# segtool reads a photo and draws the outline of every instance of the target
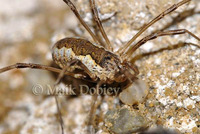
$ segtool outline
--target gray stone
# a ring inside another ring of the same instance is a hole
[[[141,115],[136,111],[135,110],[131,110],[126,107],[121,107],[123,108],[111,110],[106,113],[105,117],[105,121],[106,125],[110,131],[111,131],[117,134],[127,134],[141,131],[148,127],[148,121]]]

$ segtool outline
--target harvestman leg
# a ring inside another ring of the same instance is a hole
[[[87,129],[87,133],[89,134],[93,134],[94,132],[92,127],[93,125],[95,110],[96,112],[95,105],[97,100],[98,94],[97,93],[95,94],[94,95],[92,99],[93,100],[92,103],[89,115],[89,118],[87,126],[88,128]],[[99,81],[96,86],[96,91],[98,91],[100,86],[104,83],[101,81]]]
[[[44,65],[31,63],[16,63],[16,64],[5,67],[0,69],[0,73],[1,73],[14,69],[27,68],[38,69],[45,70],[53,72],[60,73],[62,72],[62,69],[60,69]],[[81,74],[76,74],[68,72],[65,72],[65,75],[72,76],[72,77],[82,79],[86,77],[85,75]]]
[[[62,115],[58,101],[58,99],[56,95],[54,95],[56,103],[58,113],[61,127],[61,130],[62,134],[64,134],[64,122],[62,116]],[[58,77],[54,85],[54,89],[55,89],[57,85],[62,81],[60,80],[64,77],[66,70],[67,72],[67,67],[68,66],[64,67],[62,71],[60,72]]]
[[[76,64],[80,66],[89,76],[93,81],[93,82],[97,81],[97,79],[96,75],[91,72],[86,65],[85,65],[80,61],[81,60],[75,59],[71,61],[68,67],[71,65]]]
[[[95,42],[100,45],[101,45],[99,40],[98,39],[94,34],[89,27],[81,17],[74,4],[69,0],[63,0],[70,8],[73,12],[80,22],[89,33],[92,37]]]
[[[94,30],[94,33],[96,37],[102,46],[105,47],[106,45],[104,41],[102,39],[100,33],[99,35],[99,30],[96,24],[94,23],[92,25],[92,26]],[[101,20],[102,24],[103,23],[109,20],[114,16],[116,16],[117,12],[113,12],[115,13],[107,18]],[[69,29],[75,36],[79,37],[83,36],[77,32],[73,29]],[[94,20],[93,20],[93,22],[96,22]]]
[[[132,53],[136,50],[142,45],[148,41],[156,38],[160,36],[175,35],[179,34],[183,34],[187,33],[199,41],[200,41],[200,38],[195,35],[189,31],[185,29],[180,29],[176,30],[162,31],[161,31],[151,34],[150,35],[145,37],[142,39],[136,44],[130,47],[126,53],[127,54],[127,58],[131,57]]]
[[[145,30],[158,21],[168,14],[172,12],[178,8],[179,7],[189,2],[190,1],[192,0],[182,0],[182,1],[178,3],[173,5],[166,10],[156,17],[142,28],[136,35],[131,38],[131,40],[129,40],[125,46],[120,50],[119,48],[118,53],[123,54],[128,47],[142,34]]]
[[[102,38],[102,37],[99,32],[99,29],[94,19],[94,14],[92,13],[92,26],[94,30],[94,33],[104,48],[106,48],[106,45]],[[101,20],[102,22],[104,21],[102,20]],[[92,8],[91,11],[92,12]],[[90,4],[90,6],[91,6],[91,5]]]
[[[27,63],[16,63],[16,64],[2,68],[0,69],[0,73],[2,73],[13,69],[26,68],[39,69],[46,70],[54,72],[59,73],[59,77],[58,77],[54,86],[54,89],[60,82],[60,81],[64,75],[69,75],[73,77],[75,77],[76,74],[71,73],[67,72],[66,71],[67,68],[65,67],[63,70],[56,68],[44,65],[39,64]],[[62,117],[58,103],[57,96],[55,96],[56,103],[59,116],[61,127],[62,134],[64,134],[64,130],[63,123],[64,125]]]
[[[112,51],[113,49],[113,48],[107,36],[107,34],[106,34],[100,19],[98,13],[95,3],[95,0],[90,0],[90,4],[92,11],[94,20],[97,24],[98,27],[102,35],[106,42],[106,46],[105,46],[108,50]]]
[[[79,62],[79,64],[83,69],[90,77],[94,82],[98,80],[97,79],[96,75],[91,72],[87,67],[88,66],[86,66],[81,62]]]
[[[72,62],[68,63],[68,65],[63,68],[61,72],[60,72],[58,77],[54,85],[54,90],[56,87],[61,81],[65,74],[65,73],[70,65],[75,63],[74,62],[73,60]],[[59,106],[58,99],[56,95],[54,95],[56,103],[58,113],[61,127],[61,130],[62,134],[64,134],[64,121],[63,120],[61,111]]]
[[[105,48],[106,45],[102,39],[100,33],[99,35],[99,30],[97,26],[94,22],[93,20],[93,24],[91,26],[93,27],[95,36],[97,37],[100,42],[101,45]],[[72,28],[68,29],[76,36],[78,37],[82,37],[83,36],[76,31],[74,30],[76,29],[70,29]],[[109,20],[118,13],[116,11],[115,13],[107,18],[102,19],[101,22],[103,23]]]
[[[115,11],[112,15],[107,18],[102,19],[101,22],[103,23],[109,20],[113,17],[117,15],[118,12]]]
[[[128,74],[126,73],[124,74],[128,76],[127,77],[129,80],[130,81],[132,82],[130,83],[134,82],[134,81],[136,77],[139,73],[138,67],[134,64],[130,65],[132,66],[128,65],[134,72],[134,75],[132,76],[131,77],[129,72]],[[134,79],[131,79],[132,78]]]
[[[92,79],[96,79],[93,77],[93,75],[90,71],[83,63],[78,60],[73,60],[67,64],[59,74],[59,75],[54,86],[54,88],[59,84],[61,80],[64,76],[66,71],[67,71],[68,67],[72,65],[73,64],[79,64],[88,74]],[[62,118],[62,114],[60,110],[59,104],[58,103],[58,99],[56,95],[55,94],[55,99],[56,103],[59,116],[61,128],[62,134],[64,134],[64,123]],[[93,98],[94,102],[93,100],[94,103],[91,108],[90,116],[91,124],[92,124],[93,115],[94,113],[94,109],[95,103],[97,99],[97,95],[96,93],[94,100]],[[97,85],[97,90],[99,89],[100,83],[100,81]]]
[[[46,70],[54,72],[59,73],[59,75],[54,85],[54,88],[59,84],[64,75],[68,75],[73,77],[76,78],[82,78],[87,77],[81,74],[74,74],[69,72],[65,72],[67,71],[67,67],[68,67],[75,62],[73,60],[72,62],[67,65],[67,66],[62,69],[60,69],[44,65],[39,64],[27,63],[17,63],[13,65],[5,67],[0,69],[0,73],[1,73],[14,69],[26,68],[39,69]],[[55,94],[55,99],[56,103],[59,116],[61,127],[62,134],[64,134],[64,125],[61,112],[60,113],[60,108],[58,104],[58,100],[56,95]]]

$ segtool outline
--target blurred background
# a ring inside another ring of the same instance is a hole
[[[147,101],[140,105],[139,109],[146,109],[141,114],[148,114],[147,118],[151,120],[152,127],[158,124],[167,127],[171,127],[176,129],[183,133],[196,133],[200,132],[200,110],[199,106],[200,100],[200,74],[199,70],[200,64],[200,51],[198,47],[191,45],[185,45],[179,42],[189,42],[199,45],[197,41],[186,34],[182,35],[164,37],[147,43],[138,50],[133,56],[133,60],[138,65],[140,72],[139,78],[145,80],[148,84],[151,90]],[[80,36],[92,41],[89,35],[79,23],[76,18],[65,3],[61,0],[0,0],[0,68],[20,62],[31,63],[37,63],[47,65],[52,65],[51,50],[54,43],[58,40],[64,37],[69,37]],[[53,97],[45,97],[41,95],[36,96],[32,92],[33,87],[38,84],[44,87],[48,84],[53,85],[55,79],[51,73],[47,71],[26,69],[19,69],[0,74],[0,134],[24,134],[28,133],[35,134],[55,133],[60,132],[59,122],[56,117],[57,115],[56,106]],[[96,0],[98,7],[101,19],[105,19],[112,16],[114,13],[118,13],[103,24],[109,38],[114,45],[116,50],[126,42],[144,25],[169,6],[181,0],[120,0]],[[170,29],[186,28],[198,36],[200,36],[200,1],[194,0],[163,19],[154,25],[144,33],[141,37],[149,34],[154,31]],[[81,96],[67,102],[63,98],[62,102],[63,110],[63,117],[65,121],[65,128],[68,133],[82,133],[85,128],[85,122],[91,103],[91,96]],[[113,104],[119,105],[119,98],[110,97],[106,97],[102,104],[102,121],[101,119],[98,133],[109,133],[109,128],[106,128],[103,122],[103,116],[109,109],[113,108]],[[73,0],[81,15],[88,24],[92,26],[91,15],[88,0]],[[171,109],[175,109],[180,108],[176,115]],[[157,113],[152,114],[152,111],[157,111]],[[187,98],[187,102],[183,101]],[[165,93],[166,90],[170,92]]]

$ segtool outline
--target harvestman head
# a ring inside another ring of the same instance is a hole
[[[160,14],[147,24],[134,36],[116,52],[114,51],[113,46],[109,40],[100,20],[96,6],[94,0],[90,0],[90,4],[94,21],[97,24],[94,27],[97,32],[99,30],[103,38],[100,37],[97,33],[93,33],[91,29],[84,21],[81,17],[79,13],[73,3],[69,0],[63,0],[71,9],[84,28],[88,31],[95,43],[102,47],[95,46],[88,41],[84,39],[70,38],[66,38],[59,41],[54,45],[53,50],[53,60],[62,68],[56,68],[44,65],[31,63],[17,63],[13,65],[5,67],[0,69],[0,73],[10,70],[18,68],[26,68],[41,69],[59,73],[59,76],[56,81],[55,86],[58,85],[64,75],[71,76],[75,78],[84,79],[90,77],[93,82],[97,84],[97,91],[100,85],[104,83],[109,83],[116,82],[121,83],[127,81],[131,84],[139,73],[137,67],[130,62],[132,54],[141,46],[147,42],[161,36],[166,36],[170,35],[183,34],[187,33],[199,41],[200,41],[200,38],[195,35],[186,29],[182,29],[163,31],[159,31],[151,34],[145,37],[138,42],[134,44],[133,43],[143,32],[155,23],[167,15],[175,10],[179,7],[191,1],[192,0],[183,0],[178,3],[173,5]],[[94,110],[94,104],[93,102],[90,114],[89,125],[93,124],[92,123],[92,119]],[[75,73],[73,72],[75,68],[81,69],[84,73]],[[60,117],[62,132],[64,134],[63,126],[63,122],[61,116]],[[58,106],[59,116],[61,114]],[[94,100],[96,100],[97,96],[94,96]],[[57,102],[57,97],[55,101]],[[87,59],[89,62],[88,64]]]

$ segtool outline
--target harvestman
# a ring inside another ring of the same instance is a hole
[[[128,81],[130,86],[136,77],[139,73],[138,69],[134,64],[130,63],[131,59],[131,55],[142,45],[148,41],[156,38],[162,36],[181,34],[187,33],[199,41],[200,41],[200,38],[195,35],[189,31],[185,29],[181,29],[164,31],[159,31],[151,34],[145,37],[135,44],[133,43],[145,30],[168,14],[172,12],[181,6],[191,1],[192,0],[183,0],[178,3],[173,5],[159,15],[143,27],[141,28],[139,32],[128,41],[122,48],[117,51],[113,51],[113,46],[110,42],[103,27],[100,19],[98,13],[94,0],[90,0],[90,4],[93,16],[93,19],[97,26],[94,26],[95,31],[99,30],[103,37],[103,40],[97,33],[93,33],[92,31],[82,18],[74,5],[70,0],[63,0],[71,9],[84,28],[89,32],[94,41],[98,46],[93,45],[92,43],[84,39],[70,38],[65,38],[57,42],[54,46],[52,50],[52,55],[53,59],[62,69],[39,64],[29,63],[17,63],[13,65],[5,67],[0,69],[0,73],[8,71],[13,69],[20,68],[26,68],[41,69],[59,73],[59,75],[55,83],[55,86],[59,84],[61,80],[64,75],[72,76],[72,77],[80,79],[84,79],[89,77],[94,83],[97,83],[97,91],[101,84],[109,84],[115,82],[122,83]],[[97,95],[94,96],[94,101],[92,105],[90,114],[89,125],[92,125],[92,122],[95,102],[97,98]],[[57,100],[57,98],[55,97],[60,118],[61,124],[62,133],[64,134],[63,123]],[[74,70],[77,69],[81,69],[83,73],[75,73]]]

